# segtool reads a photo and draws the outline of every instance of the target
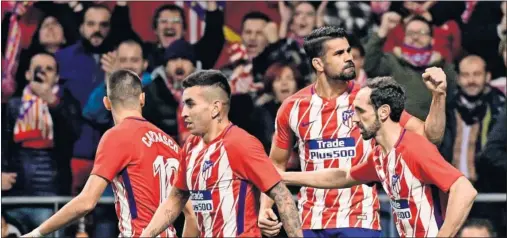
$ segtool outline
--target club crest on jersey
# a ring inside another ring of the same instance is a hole
[[[213,161],[209,160],[205,160],[202,169],[202,176],[204,180],[207,180],[211,175],[213,165]]]
[[[328,139],[324,140],[320,139],[314,140],[309,140],[308,144],[310,159],[315,161],[331,159],[348,158],[352,158],[356,155],[355,144],[355,139],[351,137],[344,138]]]
[[[342,121],[343,125],[348,126],[346,127],[352,128],[353,124],[352,118],[354,114],[354,111],[352,110],[345,110],[342,114]]]
[[[392,176],[391,183],[391,187],[394,193],[399,194],[401,189],[400,180],[400,176],[396,174]]]

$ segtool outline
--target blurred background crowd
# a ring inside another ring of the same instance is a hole
[[[92,168],[96,149],[102,134],[113,125],[111,116],[101,103],[105,92],[104,78],[117,69],[131,69],[141,76],[146,95],[145,118],[182,143],[188,135],[180,117],[181,81],[197,69],[219,69],[228,76],[233,90],[230,115],[232,122],[257,137],[269,153],[277,109],[285,99],[312,82],[313,74],[302,46],[305,36],[317,27],[327,25],[339,26],[347,30],[357,74],[356,83],[363,84],[371,77],[390,75],[405,87],[407,94],[406,110],[423,121],[427,117],[432,95],[425,87],[420,75],[430,66],[442,67],[447,75],[446,129],[443,142],[438,146],[442,155],[469,178],[480,193],[505,193],[507,162],[507,122],[505,106],[507,52],[506,46],[507,8],[506,2],[474,1],[422,1],[290,2],[127,2],[123,1],[97,2],[58,1],[24,2],[2,1],[2,43],[1,126],[2,196],[75,196],[83,186]],[[54,213],[51,205],[2,205],[2,237],[28,232]],[[476,203],[462,233],[506,236],[506,204],[502,203]],[[66,230],[66,234],[73,235],[78,231],[93,237],[113,237],[118,235],[116,218],[113,206],[100,206],[77,225]],[[382,205],[383,229],[389,229],[389,203]],[[291,170],[298,170],[300,165],[294,149],[294,155],[288,166]],[[113,196],[110,189],[103,196]]]

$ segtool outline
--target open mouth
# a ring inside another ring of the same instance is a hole
[[[174,37],[176,35],[176,31],[174,29],[168,28],[170,29],[165,29],[163,33],[164,36],[169,37]]]

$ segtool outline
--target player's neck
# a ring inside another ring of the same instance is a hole
[[[135,117],[142,118],[142,113],[136,110],[120,110],[122,111],[113,112],[113,118],[115,125],[117,125],[121,123],[126,118],[131,117]]]
[[[229,122],[228,118],[225,118],[220,121],[220,122],[217,120],[213,121],[207,133],[202,136],[203,139],[206,144],[208,144],[214,140],[219,136],[220,136],[223,131],[230,125],[230,120]]]
[[[387,120],[387,121],[383,123],[376,136],[375,139],[377,142],[382,148],[384,154],[386,154],[390,152],[394,147],[398,141],[402,130],[402,127],[397,123],[390,120]]]
[[[315,91],[317,95],[323,98],[334,98],[339,96],[343,94],[348,88],[348,83],[347,81],[339,80],[331,80],[326,77],[325,74],[322,74],[317,78],[315,86]]]

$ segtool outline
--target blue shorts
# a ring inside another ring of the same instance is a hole
[[[333,229],[313,229],[303,230],[303,236],[306,237],[317,237],[321,238],[328,237],[381,237],[381,231],[377,230],[368,229],[362,228],[335,228]]]

